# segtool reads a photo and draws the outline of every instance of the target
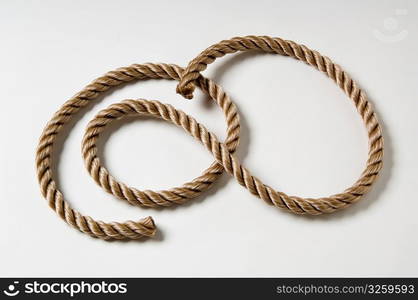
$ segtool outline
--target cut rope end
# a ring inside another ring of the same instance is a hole
[[[190,100],[193,99],[193,93],[195,88],[193,84],[191,83],[187,83],[189,84],[183,85],[179,84],[176,89],[176,92],[181,95],[185,98]]]
[[[137,223],[140,224],[147,229],[146,232],[143,233],[144,236],[151,237],[155,236],[157,229],[157,228],[153,219],[151,216],[148,216],[138,221]]]

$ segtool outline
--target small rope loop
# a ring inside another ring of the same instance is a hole
[[[136,64],[111,71],[95,80],[65,103],[53,116],[44,129],[40,138],[36,154],[36,163],[37,175],[42,194],[46,199],[50,207],[67,223],[78,230],[91,236],[105,240],[136,239],[155,236],[156,228],[153,218],[149,217],[136,221],[127,221],[123,223],[97,221],[74,210],[64,198],[63,194],[57,187],[52,171],[53,157],[52,159],[53,148],[62,129],[81,109],[89,104],[100,95],[110,89],[135,80],[154,79],[170,79],[179,80],[182,68],[173,64],[148,64]],[[85,139],[83,154],[90,173],[96,181],[107,191],[134,204],[145,206],[168,206],[175,203],[180,204],[187,200],[195,197],[209,188],[213,182],[219,178],[223,171],[222,166],[215,162],[197,178],[177,188],[161,192],[139,191],[128,188],[104,173],[105,169],[99,167],[98,160],[95,156],[95,149],[90,147],[93,140],[94,130],[100,133],[100,127],[96,126]],[[196,84],[215,101],[222,109],[228,123],[226,144],[228,151],[234,152],[238,145],[240,128],[237,110],[235,106],[219,86],[207,79],[200,77]],[[173,111],[162,110],[158,112],[166,118],[174,118],[178,124],[186,124],[187,120],[178,115]],[[197,124],[188,122],[189,127],[198,135],[199,131]],[[114,112],[106,117],[111,120],[121,112]]]
[[[113,110],[97,116],[94,120],[89,123],[82,142],[82,153],[86,168],[97,184],[106,191],[114,195],[119,199],[127,201],[132,204],[144,207],[150,207],[171,206],[174,204],[182,204],[189,200],[198,196],[216,181],[223,171],[223,167],[214,161],[211,166],[204,171],[202,175],[189,182],[185,183],[180,187],[173,188],[168,190],[156,191],[147,190],[141,191],[116,180],[102,164],[98,155],[97,142],[106,125],[116,119],[122,118],[127,114],[139,113],[153,110],[157,111],[166,120],[173,120],[176,125],[186,127],[192,131],[194,136],[198,136],[200,133],[196,123],[190,123],[190,119],[185,119],[169,106],[158,105],[159,102],[143,102],[144,107],[136,107],[139,111],[130,111],[128,107],[124,107],[119,110]],[[198,84],[200,88],[212,98],[223,111],[227,125],[227,132],[226,145],[229,152],[234,153],[238,145],[240,128],[239,117],[236,106],[217,84],[202,77],[201,77]],[[148,108],[144,105],[151,105]]]

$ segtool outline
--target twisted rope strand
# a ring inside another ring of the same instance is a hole
[[[181,204],[192,198],[198,196],[201,192],[209,187],[219,176],[223,171],[223,167],[215,161],[202,175],[192,181],[185,184],[181,187],[174,188],[169,190],[155,192],[148,190],[143,191],[130,187],[116,180],[101,163],[99,156],[98,158],[97,140],[107,124],[115,119],[119,119],[126,112],[118,111],[112,111],[103,116],[99,119],[94,120],[89,123],[82,143],[82,153],[87,170],[97,183],[108,192],[123,200],[125,200],[134,205],[149,207],[170,206],[174,204]],[[234,153],[238,145],[240,128],[239,119],[236,107],[222,89],[213,82],[200,77],[200,87],[220,106],[224,113],[227,123],[227,133],[226,146],[231,153]],[[159,113],[166,118],[171,113],[170,117],[178,124],[182,123],[183,125],[188,126],[188,119],[183,119],[181,115],[177,115],[175,111],[169,111],[165,110],[165,106],[149,107],[149,109],[160,109]]]
[[[196,85],[206,92],[222,108],[227,122],[227,138],[225,143],[220,143],[216,136],[193,118],[169,105],[165,105],[157,101],[137,100],[129,100],[113,105],[99,113],[89,124],[83,140],[82,151],[87,169],[97,183],[112,194],[135,205],[153,207],[181,204],[205,191],[222,173],[224,169],[253,194],[270,204],[297,214],[308,214],[315,215],[334,212],[359,200],[370,188],[375,181],[382,167],[383,149],[382,131],[375,113],[365,94],[342,68],[328,58],[295,42],[264,36],[246,36],[223,41],[210,47],[189,63],[185,70],[175,65],[161,64],[151,64],[135,65],[114,70],[95,80],[63,105],[54,115],[45,128],[40,138],[36,156],[37,174],[43,196],[47,199],[49,206],[66,222],[73,227],[94,237],[106,240],[119,239],[138,239],[145,236],[154,236],[156,228],[151,216],[137,221],[115,222],[107,223],[95,220],[76,211],[65,201],[54,180],[51,170],[53,147],[57,136],[64,126],[78,111],[100,95],[111,88],[133,80],[152,79],[174,79],[180,81],[176,91],[191,100]],[[354,103],[367,129],[369,141],[369,156],[364,170],[353,186],[338,194],[317,199],[289,196],[264,184],[246,169],[233,154],[239,142],[239,119],[236,107],[219,86],[201,76],[200,72],[206,69],[208,64],[229,53],[248,50],[259,50],[293,57],[313,66],[335,81]],[[150,115],[169,121],[181,127],[202,143],[214,156],[216,160],[202,175],[180,187],[164,191],[142,191],[129,187],[113,178],[101,164],[97,154],[96,142],[100,135],[111,122],[130,114]]]
[[[65,201],[62,193],[58,189],[52,173],[52,153],[57,136],[65,125],[79,110],[87,105],[101,94],[109,89],[134,80],[153,79],[179,79],[183,69],[175,65],[149,63],[141,65],[137,64],[127,67],[116,69],[95,80],[65,103],[53,116],[44,129],[40,138],[36,154],[36,161],[37,175],[42,194],[47,200],[49,205],[66,223],[79,230],[94,237],[106,240],[121,239],[138,239],[145,236],[149,237],[155,235],[156,227],[152,218],[148,217],[137,221],[127,221],[123,223],[114,222],[108,223],[97,221],[90,217],[82,214],[72,208],[69,203]],[[144,205],[153,206],[161,205],[166,206],[172,203],[181,203],[198,195],[209,188],[214,181],[222,174],[223,168],[215,162],[201,176],[179,188],[175,188],[168,191],[158,193],[144,192],[143,197],[136,197],[145,201]],[[222,107],[228,123],[228,137],[226,141],[228,150],[234,152],[239,142],[239,119],[235,106],[219,87],[207,79],[201,78],[197,82],[204,92],[215,98],[218,105]],[[110,183],[106,186],[117,196],[135,202],[130,194],[124,194],[125,189],[109,188],[113,185]]]
[[[215,135],[207,130],[203,125],[197,122],[194,118],[175,108],[170,105],[161,103],[156,101],[141,100],[127,100],[112,105],[106,109],[101,111],[91,122],[93,124],[101,124],[101,132],[103,132],[106,128],[116,118],[108,118],[109,115],[117,117],[118,119],[128,115],[137,114],[157,117],[174,124],[182,128],[192,136],[203,144],[208,151],[212,153],[216,160],[229,174],[233,175],[238,182],[252,193],[264,200],[268,203],[287,210],[297,214],[303,214],[318,215],[324,213],[329,213],[347,206],[357,200],[360,196],[366,192],[370,185],[370,183],[375,176],[374,174],[369,175],[364,179],[357,182],[356,186],[349,191],[326,198],[314,199],[306,199],[294,196],[290,197],[283,193],[276,191],[269,186],[262,183],[259,179],[252,175],[228,149],[227,145],[220,143]]]
[[[201,76],[200,72],[204,71],[208,66],[218,58],[230,53],[234,53],[239,51],[258,50],[292,57],[302,61],[314,67],[324,73],[334,81],[354,103],[367,129],[369,141],[369,155],[365,168],[360,177],[353,186],[338,194],[327,197],[315,199],[309,198],[302,198],[295,196],[289,196],[281,192],[277,192],[261,183],[257,178],[252,177],[246,169],[237,166],[236,161],[232,157],[229,163],[221,159],[227,155],[220,150],[214,153],[215,157],[222,160],[227,171],[232,173],[241,185],[245,186],[250,192],[264,200],[268,203],[291,211],[298,214],[314,214],[329,213],[347,206],[359,200],[370,188],[375,181],[383,165],[383,141],[382,130],[371,104],[367,99],[366,95],[340,66],[332,62],[328,57],[297,43],[267,36],[248,36],[244,37],[236,37],[229,40],[225,40],[213,45],[202,52],[188,64],[177,87],[177,92],[188,99],[192,99],[196,81]]]

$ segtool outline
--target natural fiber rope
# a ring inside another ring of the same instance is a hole
[[[383,147],[383,137],[376,115],[367,99],[365,94],[345,72],[328,58],[303,46],[290,41],[285,41],[279,38],[249,36],[234,38],[211,46],[190,62],[185,71],[176,65],[156,64],[134,65],[112,71],[94,81],[65,103],[54,115],[42,133],[37,151],[36,160],[38,178],[43,196],[47,199],[49,205],[62,219],[75,228],[94,237],[106,240],[117,239],[136,239],[155,234],[156,228],[152,218],[148,217],[138,221],[117,222],[107,223],[95,220],[76,211],[65,201],[54,180],[51,170],[53,147],[58,134],[66,123],[83,107],[102,93],[113,87],[130,81],[149,78],[179,79],[181,74],[181,80],[176,90],[187,98],[192,99],[195,85],[199,86],[213,98],[222,108],[226,117],[228,126],[228,137],[225,144],[220,143],[215,136],[191,117],[180,111],[156,101],[138,100],[129,100],[114,105],[103,111],[90,123],[83,141],[83,154],[88,170],[95,180],[107,191],[133,204],[144,206],[168,206],[174,203],[180,204],[206,190],[220,175],[224,168],[252,193],[271,204],[298,214],[313,214],[329,213],[354,203],[369,190],[382,167]],[[199,74],[217,58],[229,53],[247,50],[259,50],[293,57],[317,68],[335,81],[353,101],[367,128],[369,140],[369,156],[365,170],[355,184],[342,193],[323,198],[314,199],[289,196],[264,184],[241,165],[238,159],[233,155],[238,143],[239,126],[236,108],[220,88]],[[158,192],[136,190],[116,181],[100,164],[95,143],[99,135],[109,123],[128,114],[134,113],[156,116],[180,126],[201,142],[217,159],[201,176],[179,188]]]
[[[355,105],[367,129],[369,141],[369,154],[366,166],[360,177],[353,186],[338,194],[327,197],[315,199],[289,196],[282,192],[276,191],[251,175],[245,168],[241,167],[237,159],[227,153],[223,146],[213,143],[210,147],[218,161],[222,163],[226,170],[236,178],[240,184],[247,188],[252,193],[269,203],[297,214],[314,214],[329,213],[345,207],[359,200],[370,188],[375,181],[382,167],[383,149],[383,140],[381,128],[372,107],[365,94],[342,68],[328,58],[304,46],[294,42],[266,36],[248,36],[233,38],[229,40],[225,40],[213,45],[205,50],[189,63],[177,88],[177,92],[190,100],[193,96],[196,80],[201,76],[200,72],[206,69],[208,64],[212,63],[219,57],[240,51],[257,50],[289,56],[302,61],[318,69],[334,80],[337,84],[349,97]]]
[[[322,212],[330,212],[336,209],[331,202],[321,202],[319,203],[306,201],[306,199],[295,199],[290,202],[285,198],[284,200],[282,194],[263,184],[246,169],[242,166],[237,158],[229,152],[228,147],[224,144],[219,142],[216,136],[199,123],[192,117],[168,104],[163,104],[157,101],[141,100],[126,100],[111,106],[99,112],[89,125],[84,138],[88,138],[92,133],[91,128],[99,128],[102,133],[110,123],[125,116],[135,114],[158,117],[181,127],[199,141],[213,154],[216,159],[225,169],[230,174],[235,176],[239,183],[247,187],[254,195],[262,195],[262,199],[270,199],[277,207],[286,208],[298,214],[306,212],[313,214],[318,214]]]
[[[140,65],[136,64],[129,67],[120,68],[98,78],[69,100],[56,112],[45,128],[41,136],[37,150],[36,159],[37,174],[43,196],[47,199],[50,207],[66,222],[73,227],[92,236],[106,240],[117,239],[138,239],[144,236],[154,236],[156,229],[155,225],[151,217],[136,221],[106,223],[102,221],[97,221],[76,211],[64,200],[63,195],[58,189],[51,170],[53,147],[59,133],[67,122],[83,107],[87,105],[101,94],[111,88],[133,80],[152,79],[173,79],[178,80],[183,69],[175,65],[161,64],[148,64]],[[134,204],[146,206],[168,206],[174,203],[180,204],[208,189],[211,185],[223,172],[223,168],[215,162],[200,176],[192,181],[185,184],[181,187],[159,192],[145,191],[141,192],[135,189],[129,188],[113,179],[104,168],[100,169],[95,147],[89,147],[89,143],[94,139],[91,133],[95,131],[100,132],[100,128],[96,126],[91,132],[82,150],[91,174],[100,185],[113,194]],[[229,151],[234,152],[239,142],[239,119],[236,108],[222,89],[211,81],[201,77],[197,82],[198,86],[221,106],[226,117],[228,126],[226,144]],[[106,115],[107,120],[113,120],[113,115]],[[183,123],[183,119],[179,118],[178,122]]]
[[[181,204],[199,195],[211,185],[219,176],[223,171],[223,167],[219,165],[216,161],[200,176],[192,181],[184,184],[183,186],[164,191],[151,191],[149,190],[141,191],[135,188],[129,187],[115,179],[101,163],[100,159],[97,154],[98,150],[96,144],[100,134],[103,130],[105,125],[113,119],[118,118],[118,114],[114,115],[109,113],[98,120],[93,121],[88,124],[87,130],[82,143],[82,153],[87,170],[97,183],[108,192],[114,195],[120,199],[125,200],[134,205],[149,207],[168,206],[175,204]],[[201,77],[198,85],[223,109],[227,124],[227,135],[226,144],[229,152],[234,153],[238,145],[240,128],[239,119],[236,107],[220,87],[213,82]],[[188,120],[178,119],[180,117],[176,115],[170,117],[178,122],[185,122]],[[148,109],[160,109],[160,105]]]

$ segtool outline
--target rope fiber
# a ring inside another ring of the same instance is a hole
[[[138,239],[145,236],[149,237],[155,234],[156,228],[152,218],[148,217],[138,221],[129,221],[122,223],[97,221],[74,210],[64,198],[62,192],[58,189],[52,173],[52,158],[53,148],[58,135],[66,123],[70,121],[78,111],[109,89],[134,80],[155,79],[170,79],[179,80],[183,69],[175,65],[149,63],[142,65],[137,64],[112,71],[95,80],[63,105],[54,115],[45,128],[40,138],[36,156],[37,177],[41,187],[42,194],[47,200],[50,207],[66,222],[73,227],[94,237],[106,240],[123,239]],[[169,206],[173,204],[181,204],[199,195],[210,187],[219,177],[223,172],[223,167],[215,162],[198,177],[182,186],[159,192],[137,190],[115,180],[100,163],[95,145],[96,137],[101,131],[100,124],[90,123],[90,128],[84,140],[83,153],[89,172],[98,184],[110,193],[132,204],[151,207],[164,206]],[[216,102],[223,110],[228,126],[226,144],[229,151],[234,152],[238,145],[240,128],[239,119],[236,107],[219,86],[207,79],[201,77],[198,81],[198,86]],[[112,120],[115,115],[106,115],[105,120]],[[178,122],[185,122],[182,118]]]
[[[365,94],[342,68],[317,52],[294,42],[266,36],[246,36],[222,41],[209,47],[192,60],[185,69],[171,64],[138,64],[114,70],[96,79],[64,104],[54,115],[45,128],[40,138],[36,154],[37,175],[41,190],[49,205],[66,223],[88,235],[105,240],[134,240],[155,235],[156,227],[152,217],[147,217],[137,221],[109,222],[97,221],[74,210],[64,198],[62,193],[57,187],[52,170],[52,159],[53,147],[62,128],[84,107],[103,93],[114,87],[136,80],[153,79],[178,79],[177,92],[188,99],[192,99],[194,90],[198,87],[212,98],[223,111],[227,125],[227,137],[224,143],[220,142],[216,136],[190,116],[170,105],[142,99],[136,100],[128,100],[115,104],[103,110],[88,124],[82,143],[82,153],[88,172],[104,190],[131,204],[144,207],[163,207],[184,203],[206,191],[219,177],[224,169],[253,194],[270,204],[296,214],[319,215],[325,213],[331,213],[355,203],[370,189],[383,165],[383,139],[381,127],[369,101]],[[352,100],[364,123],[369,137],[369,150],[366,166],[360,177],[353,185],[342,192],[331,196],[314,199],[287,195],[264,184],[240,163],[234,154],[239,142],[240,123],[236,106],[219,86],[199,74],[218,58],[230,53],[250,50],[264,51],[292,57],[311,65],[331,78],[345,93]],[[215,160],[201,175],[179,187],[161,191],[139,190],[116,180],[101,163],[96,143],[101,133],[113,122],[128,115],[146,115],[160,118],[179,126],[204,145],[207,150],[211,152]]]
[[[360,177],[353,185],[341,193],[326,197],[316,199],[293,196],[289,196],[282,192],[276,191],[255,178],[244,168],[239,168],[236,158],[223,166],[237,179],[237,181],[253,194],[278,207],[286,209],[297,214],[306,214],[316,215],[324,213],[330,213],[347,206],[359,200],[370,188],[375,181],[383,165],[383,141],[382,130],[371,104],[368,100],[366,95],[340,66],[334,63],[327,57],[294,42],[266,36],[247,36],[245,37],[236,37],[229,40],[224,40],[211,46],[202,52],[188,64],[177,87],[177,92],[188,99],[192,99],[196,81],[209,64],[213,63],[217,58],[240,51],[256,50],[288,56],[298,59],[319,70],[332,79],[345,93],[353,102],[363,121],[368,133],[369,145],[368,157],[365,168]]]

